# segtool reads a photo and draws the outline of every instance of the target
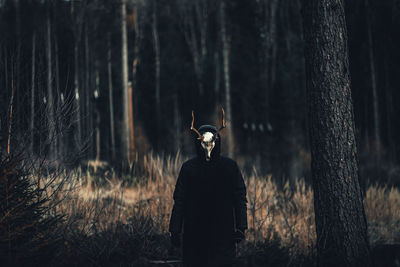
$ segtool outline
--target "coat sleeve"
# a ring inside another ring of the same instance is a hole
[[[183,215],[185,196],[185,185],[184,187],[185,173],[184,166],[182,166],[182,167],[178,176],[178,177],[173,195],[174,203],[171,215],[169,227],[169,232],[174,233],[181,233],[182,229],[183,221]]]
[[[247,208],[246,187],[241,172],[237,164],[235,163],[235,167],[233,178],[233,196],[235,220],[236,224],[236,229],[240,229],[243,230],[248,228],[247,219]]]

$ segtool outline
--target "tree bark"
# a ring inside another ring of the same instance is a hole
[[[107,38],[107,48],[108,52],[107,53],[107,61],[108,77],[109,97],[109,101],[110,121],[111,143],[111,149],[112,161],[115,161],[116,157],[115,145],[115,141],[114,120],[114,116],[113,95],[112,74],[112,61],[111,46],[110,33],[108,33]]]
[[[227,149],[229,157],[233,157],[234,152],[233,143],[233,124],[231,104],[231,99],[230,76],[229,50],[230,50],[226,27],[226,5],[225,0],[221,0],[220,7],[220,32],[222,44],[223,66],[224,77],[225,95],[225,108],[228,122],[229,120],[231,125],[228,125],[226,130],[227,134]]]
[[[307,85],[309,120],[312,162],[311,167],[314,192],[314,203],[317,240],[318,262],[319,266],[370,266],[371,264],[367,234],[367,227],[358,175],[358,164],[350,82],[347,41],[347,34],[343,0],[303,0],[304,23],[306,46],[305,56]]]
[[[129,117],[129,97],[128,74],[128,61],[127,40],[127,36],[126,13],[126,0],[122,0],[121,5],[121,16],[122,50],[122,86],[123,92],[122,96],[123,114],[122,139],[122,145],[123,157],[125,160],[129,160],[130,146],[130,142],[129,138],[130,134],[129,124],[130,126]]]

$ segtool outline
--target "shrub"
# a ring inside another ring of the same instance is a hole
[[[8,266],[35,266],[50,262],[55,252],[56,243],[60,241],[60,237],[57,230],[57,224],[63,219],[59,216],[51,214],[51,206],[44,188],[39,188],[36,182],[32,180],[30,174],[21,167],[22,157],[2,157],[0,164],[0,251],[0,262]]]

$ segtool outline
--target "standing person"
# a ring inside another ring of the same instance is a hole
[[[197,130],[193,127],[194,115],[192,111],[192,123],[191,128],[197,135],[195,141],[197,156],[187,161],[183,164],[178,177],[173,197],[174,201],[169,228],[171,235],[171,243],[176,247],[181,247],[181,237],[183,229],[183,260],[187,267],[224,267],[232,266],[236,255],[236,244],[244,239],[247,226],[246,187],[237,163],[231,159],[220,155],[221,139],[219,132],[225,127],[224,112],[222,109],[222,125],[220,129],[210,125],[203,125]]]

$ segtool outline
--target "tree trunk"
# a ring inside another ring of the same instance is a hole
[[[175,130],[174,137],[173,139],[175,144],[174,145],[176,151],[174,152],[178,153],[180,151],[181,147],[181,142],[182,138],[181,133],[181,119],[179,109],[179,103],[178,98],[179,94],[178,92],[178,88],[175,88],[173,92],[173,108],[174,120],[173,118],[174,124],[174,128]]]
[[[122,90],[123,92],[122,97],[123,115],[122,138],[122,145],[123,157],[125,160],[129,160],[130,146],[130,142],[129,138],[130,134],[129,124],[130,126],[129,117],[129,97],[128,74],[128,61],[127,40],[127,36],[126,13],[126,0],[122,0],[121,5],[121,16],[122,50]]]
[[[180,2],[180,13],[182,17],[183,23],[183,31],[185,38],[190,50],[193,60],[194,65],[194,69],[200,97],[204,96],[204,81],[203,83],[204,75],[204,69],[205,61],[207,53],[207,48],[206,44],[207,40],[207,26],[208,20],[207,1],[202,0],[194,1],[184,0]],[[198,32],[200,32],[200,37],[198,41]]]
[[[389,147],[389,159],[391,164],[396,161],[396,147],[393,136],[393,131],[392,124],[394,120],[393,119],[393,95],[391,86],[389,76],[390,71],[387,62],[390,60],[386,60],[385,65],[385,82],[386,112],[387,134],[388,141]]]
[[[135,149],[135,129],[134,124],[137,111],[138,110],[134,108],[137,106],[137,99],[135,96],[135,91],[137,91],[137,70],[140,59],[140,20],[139,4],[137,3],[134,9],[134,20],[135,18],[134,25],[135,30],[134,51],[134,58],[132,64],[132,82],[130,86],[130,98],[129,100],[131,113],[130,116],[130,129],[131,156],[133,156]]]
[[[381,147],[380,127],[379,112],[379,107],[377,89],[377,85],[375,65],[373,45],[372,34],[372,29],[371,20],[372,16],[370,16],[370,8],[368,0],[364,3],[366,4],[365,11],[366,9],[366,19],[368,39],[368,45],[369,61],[371,78],[371,82],[373,102],[373,110],[374,132],[374,143],[375,155],[379,161],[380,155]]]
[[[129,82],[128,87],[129,92],[128,90],[129,107],[128,105],[129,111],[129,154],[128,161],[131,162],[133,161],[133,157],[135,149],[135,144],[134,125],[134,113],[133,108],[134,110],[133,99],[133,91],[132,84],[133,83]]]
[[[11,142],[13,123],[13,119],[14,101],[14,92],[15,94],[14,85],[14,78],[13,71],[12,69],[11,76],[11,93],[9,107],[8,109],[9,113],[8,131],[7,146],[7,156],[8,158],[11,154]]]
[[[100,113],[96,107],[94,111],[95,119],[95,131],[96,149],[96,158],[95,156],[96,163],[100,161],[101,149],[101,145],[100,147],[101,141],[100,129],[101,117]]]
[[[53,91],[52,72],[52,60],[51,37],[51,32],[50,9],[50,0],[47,3],[47,10],[46,19],[47,23],[46,32],[46,49],[47,71],[47,97],[48,131],[48,138],[50,146],[49,153],[50,158],[54,157],[55,153],[55,147],[57,147],[55,136],[55,128],[54,105]]]
[[[109,101],[110,121],[111,143],[111,149],[112,161],[115,161],[116,158],[115,143],[114,120],[114,116],[113,95],[112,74],[112,65],[111,48],[110,33],[108,33],[107,38],[107,51],[108,49],[107,55],[107,59],[108,77],[109,97]]]
[[[80,100],[79,79],[79,59],[78,42],[79,41],[75,40],[74,49],[74,81],[75,101],[75,113],[76,117],[75,121],[77,128],[76,135],[75,139],[79,146],[81,143],[81,125],[80,116],[81,118],[80,112],[81,114],[80,105]]]
[[[221,0],[220,7],[220,32],[222,44],[223,64],[224,79],[225,93],[225,105],[227,120],[231,122],[227,127],[226,132],[227,130],[227,149],[229,157],[233,157],[234,152],[233,143],[233,122],[231,106],[231,96],[230,79],[230,75],[229,56],[230,50],[226,27],[226,5],[225,0]]]
[[[220,71],[221,73],[220,66],[220,57],[218,49],[216,49],[214,53],[214,57],[215,73],[215,77],[214,90],[216,102],[219,104],[220,102]]]
[[[4,74],[5,84],[5,88],[9,89],[8,88],[9,84],[8,79],[9,81],[8,76],[8,51],[5,45],[4,48]]]
[[[55,73],[56,89],[56,98],[58,99],[60,96],[60,91],[59,74],[59,57],[58,44],[58,40],[56,35],[54,33],[54,39],[55,57],[55,69],[56,75]],[[58,101],[57,102],[58,104]]]
[[[75,102],[74,100],[75,106],[75,122],[76,126],[75,137],[75,142],[80,146],[82,142],[81,141],[82,136],[81,131],[81,116],[80,97],[79,66],[79,46],[81,33],[80,26],[79,14],[75,15],[74,1],[71,1],[71,15],[74,19],[74,24],[73,28],[74,36],[74,86]]]
[[[84,99],[85,107],[84,111],[85,117],[85,137],[88,138],[89,156],[92,159],[94,154],[93,152],[94,148],[93,143],[93,134],[92,109],[90,100],[92,96],[93,91],[91,87],[93,84],[89,81],[91,81],[91,73],[90,56],[91,56],[89,44],[88,31],[88,23],[85,24],[84,46],[85,44],[85,90]]]
[[[63,103],[62,104],[61,97],[60,83],[59,78],[60,78],[59,73],[59,58],[58,43],[58,39],[56,34],[54,34],[55,59],[55,67],[56,75],[55,73],[56,87],[56,96],[57,102],[56,100],[57,105],[56,112],[57,116],[64,116],[64,115],[61,111]],[[57,151],[57,155],[61,157],[64,153],[63,152],[64,146],[62,130],[63,128],[63,119],[65,118],[58,118],[57,121],[57,143],[58,145],[56,149]]]
[[[371,262],[367,234],[367,227],[358,175],[358,164],[350,82],[347,41],[347,34],[343,0],[304,0],[304,23],[306,46],[306,70],[312,164],[311,164],[314,193],[314,203],[317,240],[318,262],[319,266],[370,266]]]
[[[274,85],[276,77],[276,57],[277,47],[276,43],[277,35],[277,27],[276,19],[277,21],[278,0],[264,0],[263,4],[264,12],[264,21],[262,29],[263,35],[264,54],[265,60],[265,77],[267,89],[268,91]]]
[[[22,50],[21,19],[21,11],[20,0],[15,0],[15,9],[16,15],[15,13],[16,21],[16,48],[15,69],[14,78],[15,94],[14,99],[15,97],[16,103],[19,103],[20,97],[24,95],[20,89],[21,71],[21,54]],[[22,117],[22,113],[21,111],[22,105],[16,105],[16,111],[14,117],[14,121],[16,122],[14,127],[17,128],[21,126],[20,122]]]
[[[100,128],[101,124],[102,114],[98,109],[98,105],[94,104],[93,106],[92,101],[87,101],[89,102],[87,113],[91,117],[89,120],[90,125],[89,132],[90,136],[92,135],[93,127],[95,127],[96,154],[96,161],[100,161],[99,160],[101,156],[101,133]],[[95,89],[93,92],[94,97],[95,101],[97,101],[100,95],[100,81],[99,66],[99,62],[96,58],[94,66]],[[92,96],[92,92],[90,89],[88,95],[89,100]],[[95,115],[95,119],[93,122],[93,113]],[[93,138],[90,139],[93,140]]]
[[[161,135],[161,112],[160,89],[160,45],[157,24],[157,1],[153,1],[152,25],[153,40],[155,55],[155,92],[156,117],[156,133],[157,137],[156,146],[157,149],[160,149],[160,144],[161,144],[159,139]]]
[[[32,58],[31,62],[32,66],[31,79],[31,106],[30,127],[30,152],[33,156],[34,140],[34,135],[35,115],[35,77],[36,51],[36,32],[34,32],[32,38]]]

